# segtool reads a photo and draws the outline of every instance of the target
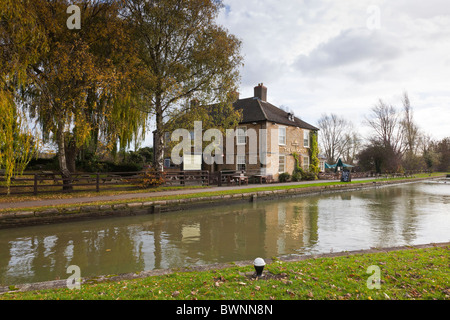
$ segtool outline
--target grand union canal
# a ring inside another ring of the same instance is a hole
[[[154,269],[173,268],[253,259],[257,257],[269,258],[292,254],[303,255],[395,246],[445,242],[450,241],[450,181],[440,183],[421,182],[355,191],[242,204],[233,204],[193,210],[122,218],[114,218],[0,230],[0,286],[68,278],[67,267],[74,264],[80,268],[82,277],[128,273]]]

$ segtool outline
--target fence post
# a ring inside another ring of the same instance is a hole
[[[99,192],[100,191],[99,184],[99,174],[97,171],[96,176],[96,192]]]
[[[35,173],[34,176],[34,195],[37,195],[38,191],[38,174]]]
[[[219,171],[218,178],[218,185],[219,187],[222,186],[222,171]]]

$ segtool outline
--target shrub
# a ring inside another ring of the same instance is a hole
[[[312,180],[316,180],[317,177],[315,173],[313,172],[305,172],[303,176],[302,175],[303,180],[307,180],[308,181]]]
[[[279,176],[279,182],[287,182],[289,180],[290,176],[290,174],[286,172],[285,173],[281,173]]]
[[[154,169],[149,169],[142,173],[142,179],[138,179],[140,187],[145,189],[149,188],[156,187],[163,185],[165,182],[164,176],[164,172],[159,172],[159,173]]]
[[[298,171],[294,171],[291,177],[291,180],[296,182],[301,181],[302,177],[302,174]]]

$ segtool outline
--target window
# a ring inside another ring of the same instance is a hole
[[[164,137],[164,146],[167,147],[168,147],[170,142],[171,142],[171,133],[169,132],[165,132]]]
[[[309,157],[303,157],[303,170],[305,171],[309,171]]]
[[[237,130],[237,144],[240,145],[245,145],[246,143],[247,131],[246,133],[247,129],[246,127],[238,127]]]
[[[320,166],[319,164],[320,168],[320,172],[325,172],[325,162],[322,160],[320,160]]]
[[[246,156],[244,155],[237,155],[237,159],[236,164],[237,162],[237,171],[245,171],[246,169]]]
[[[286,171],[286,156],[284,155],[279,155],[279,168],[278,172],[281,173],[287,172]]]
[[[286,145],[286,127],[279,127],[279,145]]]
[[[171,160],[170,158],[166,158],[165,160],[164,158],[164,168],[170,168],[171,166]]]
[[[304,146],[305,148],[309,148],[309,141],[310,139],[309,132],[308,130],[304,130],[303,135],[304,133]]]

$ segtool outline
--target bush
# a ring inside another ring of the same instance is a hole
[[[157,173],[155,169],[150,169],[143,173],[142,175],[142,179],[138,179],[140,187],[145,189],[149,188],[156,187],[163,185],[165,182],[164,176],[164,172]]]
[[[279,182],[287,182],[290,178],[290,174],[286,172],[285,173],[281,173],[279,176]]]
[[[302,178],[304,179],[302,180],[306,180],[308,181],[312,180],[316,180],[317,177],[315,173],[313,172],[305,172]]]
[[[59,165],[58,158],[59,157],[55,156],[49,159],[44,159],[40,158],[36,159],[35,158],[31,159],[27,166],[26,170],[28,171],[41,170],[59,170]]]
[[[302,177],[302,174],[298,171],[294,171],[291,177],[291,180],[296,182],[301,181]]]

